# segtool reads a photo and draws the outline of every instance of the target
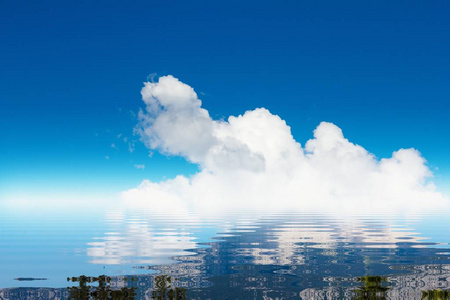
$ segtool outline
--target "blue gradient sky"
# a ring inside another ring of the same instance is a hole
[[[155,154],[151,157],[133,134],[137,111],[141,108],[140,89],[151,74],[163,75],[172,74],[195,89],[213,118],[222,118],[263,106],[287,121],[296,140],[304,145],[320,121],[330,121],[342,128],[346,137],[380,157],[387,157],[400,148],[414,147],[423,153],[436,177],[435,182],[444,190],[449,190],[450,170],[449,148],[450,110],[450,1],[272,1],[135,1],[131,4],[120,1],[16,1],[0,2],[0,131],[0,195],[54,191],[75,193],[81,190],[119,191],[135,186],[144,178],[156,180],[195,172],[196,168],[178,158]],[[124,138],[136,142],[132,154]],[[145,170],[134,168],[135,164],[145,164]]]

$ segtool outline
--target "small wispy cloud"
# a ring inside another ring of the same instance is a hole
[[[145,165],[143,164],[134,164],[134,167],[137,169],[145,169]]]
[[[154,82],[155,77],[156,79],[157,73],[152,73],[148,75],[146,79],[146,80],[150,82]]]
[[[135,149],[135,143],[133,142],[129,142],[128,145],[128,149],[130,153],[133,153]]]
[[[105,156],[105,159],[108,160],[111,158],[109,156]]]

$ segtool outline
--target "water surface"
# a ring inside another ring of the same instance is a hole
[[[262,213],[207,216],[194,213],[183,214],[155,213],[150,209],[104,208],[81,212],[49,210],[45,213],[4,209],[0,214],[0,299],[50,299],[85,298],[89,296],[110,295],[139,299],[163,298],[216,299],[278,299],[282,298],[319,299],[434,299],[449,297],[445,291],[450,289],[450,222],[446,213],[398,215],[335,215],[327,213],[309,212]]]

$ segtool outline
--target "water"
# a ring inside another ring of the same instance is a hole
[[[255,213],[251,214],[213,215],[153,213],[151,209],[106,208],[102,209],[86,207],[85,211],[3,209],[0,216],[0,299],[86,299],[90,296],[130,299],[274,299],[448,299],[450,286],[450,223],[447,213],[403,215],[338,215],[316,212]]]

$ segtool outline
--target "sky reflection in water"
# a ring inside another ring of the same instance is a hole
[[[350,298],[362,299],[375,289],[390,299],[417,298],[433,295],[430,290],[449,289],[450,279],[449,221],[445,213],[402,216],[336,216],[318,213],[279,213],[271,215],[229,215],[207,219],[194,213],[182,215],[155,214],[150,211],[119,208],[74,213],[52,211],[45,215],[4,210],[0,215],[1,234],[0,247],[0,296],[6,299],[20,298],[24,289],[31,293],[46,292],[40,298],[69,297],[72,290],[65,288],[81,281],[66,281],[68,277],[109,275],[110,279],[106,287],[113,291],[123,288],[132,288],[136,298],[150,298],[163,274],[172,281],[167,286],[186,289],[184,293],[190,298],[227,298],[296,297],[321,299],[327,294],[329,299]],[[29,290],[33,287],[47,287],[48,289]]]

